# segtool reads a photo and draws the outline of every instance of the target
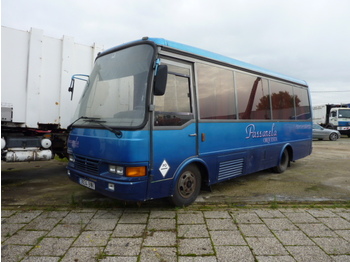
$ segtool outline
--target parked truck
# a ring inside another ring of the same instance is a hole
[[[72,121],[73,115],[83,88],[84,82],[75,83],[82,88],[76,87],[73,100],[67,90],[73,73],[78,72],[89,74],[94,63],[94,59],[104,47],[94,44],[90,46],[75,43],[73,37],[64,36],[60,39],[43,35],[43,30],[33,28],[28,32],[2,26],[1,35],[1,51],[2,57],[1,76],[1,159],[9,162],[43,160],[48,160],[53,158],[55,154],[63,158],[66,153],[66,140],[68,135],[67,128]]]
[[[315,106],[313,106],[313,122],[322,126],[326,128],[334,129],[338,130],[341,134],[346,135],[350,138],[350,103],[346,104],[326,104]]]

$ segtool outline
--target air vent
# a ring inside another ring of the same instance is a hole
[[[228,161],[221,162],[219,165],[219,168],[218,181],[226,180],[230,178],[232,178],[236,176],[242,175],[243,171],[244,160],[243,158],[239,158],[241,159],[237,159]]]

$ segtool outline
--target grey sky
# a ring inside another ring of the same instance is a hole
[[[307,81],[310,87],[313,104],[332,103],[350,103],[350,1],[344,0],[195,0],[90,0],[1,0],[2,26],[29,31],[31,27],[43,29],[45,35],[60,38],[64,35],[73,36],[76,42],[89,45],[95,42],[107,48],[145,36],[160,37],[212,51]]]

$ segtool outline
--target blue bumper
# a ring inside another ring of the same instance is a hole
[[[143,201],[147,200],[147,189],[148,181],[146,176],[144,180],[132,181],[127,181],[109,180],[105,178],[102,179],[95,176],[91,176],[84,173],[83,174],[67,166],[68,172],[68,177],[74,182],[81,185],[80,178],[93,183],[95,187],[93,190],[106,196],[115,199],[129,201]],[[111,184],[113,184],[114,190],[111,189]]]

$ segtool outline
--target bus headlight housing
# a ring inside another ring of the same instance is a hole
[[[120,175],[124,175],[124,168],[122,166],[110,165],[109,166],[109,172],[115,174]]]
[[[135,167],[128,167],[124,168],[123,166],[109,165],[109,172],[113,174],[116,174],[122,176],[133,177],[137,177],[146,176],[146,168],[145,166]]]

